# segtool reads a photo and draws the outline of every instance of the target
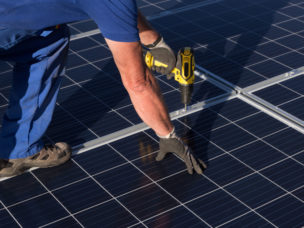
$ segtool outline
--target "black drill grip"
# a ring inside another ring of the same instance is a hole
[[[185,85],[180,84],[179,89],[180,87],[181,97],[181,101],[183,104],[187,104],[188,105],[190,103],[193,90],[193,84]]]

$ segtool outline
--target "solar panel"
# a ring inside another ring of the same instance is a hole
[[[296,195],[303,185],[301,174],[303,170],[303,135],[238,99],[234,99],[174,121],[178,131],[189,143],[209,164],[204,176],[191,176],[187,174],[184,165],[178,158],[171,156],[159,163],[153,160],[158,147],[155,137],[151,131],[142,132],[79,155],[63,166],[47,169],[41,169],[1,182],[1,201],[21,224],[31,226],[51,223],[55,226],[67,221],[79,222],[86,227],[93,224],[106,226],[142,224],[148,225],[161,223],[163,217],[178,215],[184,216],[188,214],[181,224],[185,225],[212,226],[235,224],[248,219],[253,223],[268,225],[272,224],[281,225],[280,217],[273,217],[268,208],[280,214],[280,210],[288,210],[290,203],[294,203],[300,213],[303,209],[303,200]],[[295,214],[283,220],[289,225],[299,225],[304,219]],[[178,217],[164,222],[171,225],[179,222]],[[109,207],[112,213],[106,214],[104,210]],[[285,134],[291,137],[282,142]],[[266,123],[262,132],[260,123]],[[276,203],[281,206],[274,209]],[[195,123],[199,121],[204,127]],[[44,212],[38,209],[43,206]],[[288,203],[280,204],[281,200]],[[25,210],[29,206],[32,210]],[[103,216],[97,216],[100,212]],[[120,218],[121,213],[124,217]]]
[[[268,87],[257,91],[254,94],[269,102],[274,105],[298,118],[302,121],[304,120],[303,111],[303,98],[304,92],[302,87],[301,89],[301,84],[304,80],[304,74],[296,77],[282,82]]]
[[[0,224],[12,226],[37,227],[91,227],[241,227],[245,225],[249,227],[299,227],[304,225],[304,185],[302,175],[304,167],[304,135],[287,119],[281,120],[271,106],[261,107],[259,101],[265,101],[302,120],[304,111],[301,104],[303,97],[303,74],[286,80],[281,75],[302,67],[304,37],[303,4],[301,0],[261,0],[251,1],[247,0],[175,1],[145,0],[138,2],[138,6],[176,51],[183,46],[193,46],[196,54],[197,73],[192,102],[188,112],[175,116],[174,124],[178,133],[208,166],[203,176],[189,175],[182,161],[171,154],[161,162],[156,162],[154,158],[158,150],[158,138],[151,129],[140,130],[107,142],[101,146],[73,156],[72,160],[61,166],[47,169],[37,169],[16,177],[0,181]],[[109,51],[102,36],[95,34],[96,24],[90,20],[69,24],[73,35],[70,47],[66,72],[58,99],[53,121],[46,135],[46,141],[65,141],[76,147],[128,128],[135,129],[142,122],[134,111]],[[183,109],[177,82],[168,80],[162,75],[156,75],[170,112]],[[0,63],[0,117],[8,104],[12,67],[11,63]],[[254,101],[248,102],[245,95]]]

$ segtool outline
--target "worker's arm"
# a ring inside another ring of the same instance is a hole
[[[174,153],[184,160],[189,173],[192,174],[194,169],[197,173],[201,174],[203,169],[205,166],[201,160],[197,159],[189,147],[183,143],[181,139],[176,135],[163,99],[157,82],[149,69],[145,65],[143,61],[141,45],[139,42],[119,42],[106,39],[108,45],[112,53],[116,64],[120,73],[124,85],[128,92],[132,102],[138,114],[144,122],[152,128],[160,138],[160,150],[156,159],[158,161],[163,159],[167,153]]]
[[[144,122],[152,128],[157,134],[161,136],[169,134],[172,130],[173,126],[170,120],[167,109],[165,105],[156,80],[149,70],[144,65],[141,46],[139,42],[118,42],[106,39],[107,43],[111,50],[116,64],[121,75],[123,83],[129,94],[133,104],[138,114]]]

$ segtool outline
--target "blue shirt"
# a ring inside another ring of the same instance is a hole
[[[57,25],[91,18],[96,22],[104,37],[117,41],[130,42],[139,40],[137,25],[137,8],[135,0],[0,0],[0,27],[13,28],[23,30],[39,30],[48,27]]]

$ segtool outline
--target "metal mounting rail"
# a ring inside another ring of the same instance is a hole
[[[223,87],[227,87],[227,89],[235,92],[238,98],[255,107],[296,130],[304,134],[304,122],[300,119],[264,100],[251,93],[263,88],[265,88],[283,81],[300,76],[304,73],[304,67],[299,68],[264,81],[245,88],[243,89],[212,73],[200,66],[196,65],[197,69],[207,73],[204,76],[207,78],[211,78],[215,80],[217,84],[222,84]]]
[[[252,93],[254,92],[279,83],[296,77],[304,74],[304,67],[300,67],[300,68],[293,70],[277,76],[263,81],[247,87],[243,89],[242,90],[242,91],[250,93]]]
[[[262,111],[291,127],[296,130],[304,134],[304,126],[303,121],[287,112],[256,96],[252,94],[243,91],[239,94],[238,95],[239,99],[240,99]]]

